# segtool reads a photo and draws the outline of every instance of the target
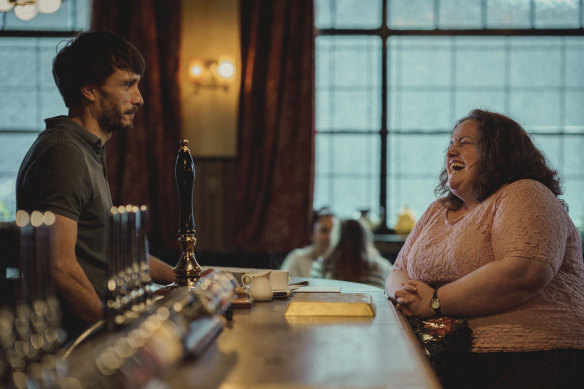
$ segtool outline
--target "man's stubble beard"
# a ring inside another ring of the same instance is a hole
[[[98,123],[100,127],[108,132],[113,133],[117,133],[126,132],[130,130],[133,126],[133,120],[130,120],[130,125],[124,125],[122,122],[124,115],[120,113],[117,106],[111,103],[108,98],[103,104],[100,117],[98,119]]]

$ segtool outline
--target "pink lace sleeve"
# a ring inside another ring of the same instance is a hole
[[[508,185],[501,197],[497,205],[493,222],[492,235],[492,247],[496,259],[501,259],[512,256],[536,259],[550,264],[557,273],[562,260],[568,233],[567,224],[564,219],[566,215],[559,200],[545,186],[538,182],[530,180],[521,180]]]

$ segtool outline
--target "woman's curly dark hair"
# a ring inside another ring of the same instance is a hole
[[[465,121],[472,120],[477,123],[478,135],[475,145],[478,159],[477,167],[478,173],[475,181],[471,186],[476,201],[482,202],[504,185],[523,179],[530,179],[540,182],[551,190],[556,197],[563,193],[559,176],[557,171],[548,166],[546,159],[542,152],[536,148],[527,132],[515,121],[504,115],[483,110],[475,109],[456,123],[455,128]],[[448,186],[448,173],[445,165],[439,176],[440,181],[435,190],[436,194],[449,209],[456,210],[462,206],[462,201],[451,192]]]

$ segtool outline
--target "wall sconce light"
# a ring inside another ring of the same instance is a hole
[[[217,59],[194,59],[190,62],[188,70],[188,76],[189,80],[195,87],[195,92],[198,93],[203,88],[228,90],[235,77],[235,67],[234,63],[231,59],[224,57]]]
[[[0,0],[0,12],[7,12],[13,9],[16,16],[23,21],[28,21],[33,19],[39,12],[48,14],[56,12],[59,8],[61,6],[62,0]]]

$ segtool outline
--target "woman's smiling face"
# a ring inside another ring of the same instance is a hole
[[[446,157],[446,167],[448,175],[448,185],[452,193],[462,200],[465,207],[476,202],[472,193],[472,184],[477,176],[477,166],[478,158],[475,145],[478,139],[478,126],[475,120],[465,120],[456,127],[453,131]]]

